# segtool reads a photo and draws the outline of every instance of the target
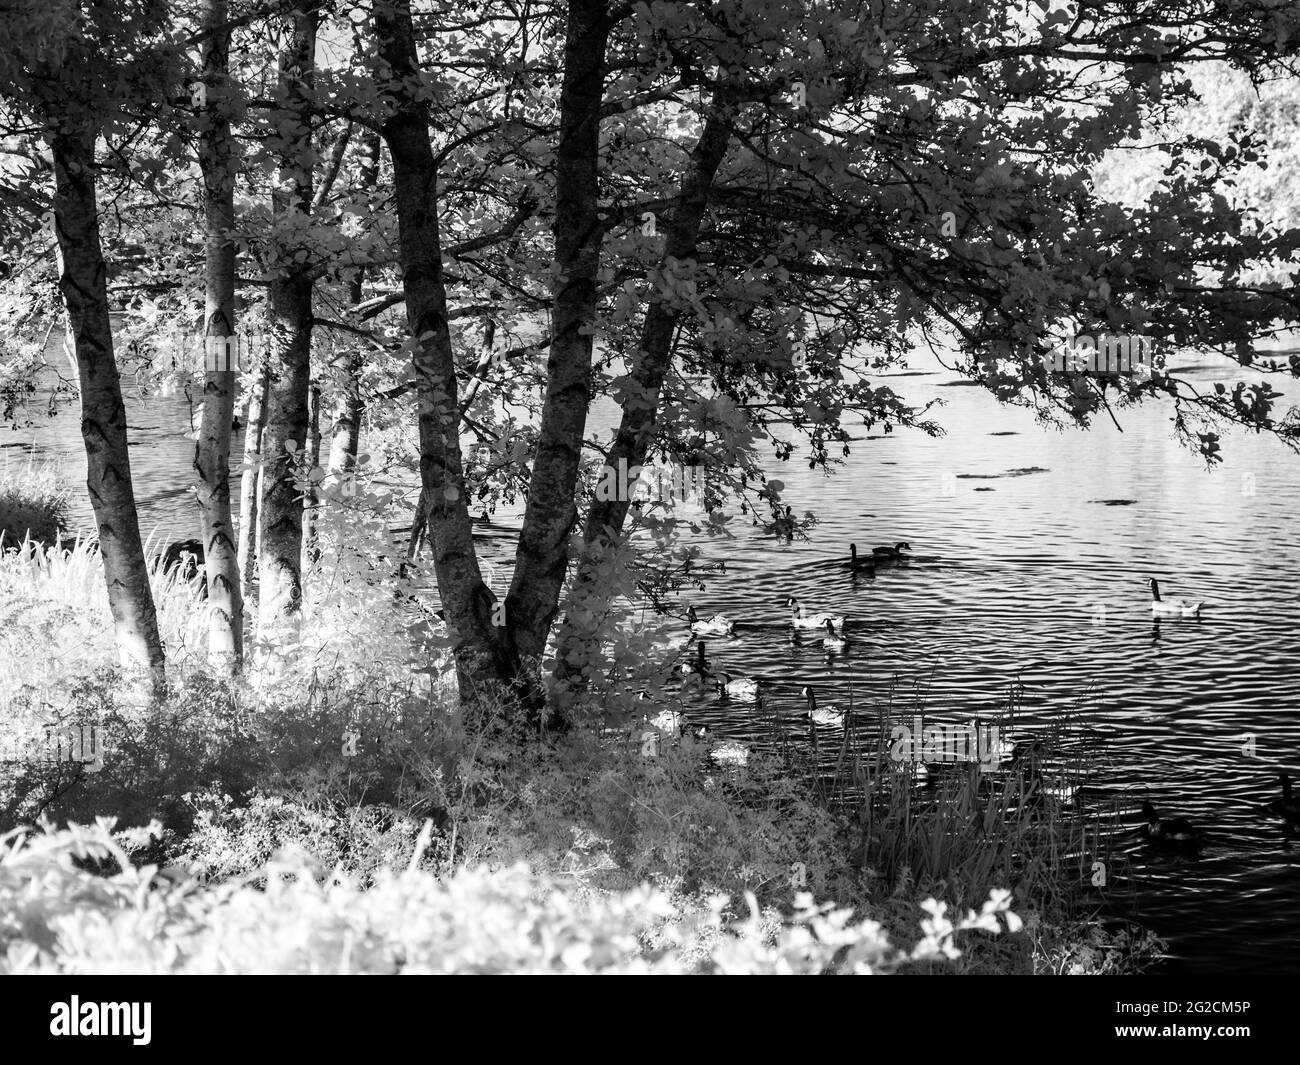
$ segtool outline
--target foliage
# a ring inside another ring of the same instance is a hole
[[[979,910],[950,918],[946,905],[927,900],[918,943],[908,951],[893,946],[878,922],[851,922],[851,910],[813,903],[811,894],[801,894],[791,919],[773,930],[763,920],[751,895],[747,922],[725,923],[726,898],[711,899],[706,917],[684,919],[667,893],[650,887],[610,894],[580,893],[571,882],[532,875],[524,864],[496,872],[466,867],[441,880],[415,867],[425,839],[418,840],[407,871],[383,874],[365,891],[341,873],[320,879],[304,861],[284,857],[257,871],[264,888],[235,882],[212,887],[194,881],[178,871],[133,866],[127,850],[143,845],[156,829],[112,835],[112,821],[101,821],[92,828],[77,826],[36,835],[10,834],[0,844],[0,972],[13,973],[496,973],[804,973],[889,974],[919,963],[960,958],[959,937],[977,930],[995,935],[1021,927],[1006,892],[993,893]],[[703,959],[694,948],[705,936],[711,941]],[[102,876],[86,870],[86,863],[114,870]]]
[[[36,464],[33,458],[23,466],[16,467],[7,462],[0,470],[0,550],[11,550],[29,540],[48,547],[55,545],[68,526],[68,497],[66,488],[52,463]]]

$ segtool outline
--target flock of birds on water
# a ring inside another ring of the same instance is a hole
[[[737,702],[758,702],[763,682],[760,678],[736,676],[724,671],[712,672],[706,654],[704,637],[733,638],[736,622],[721,613],[702,619],[691,604],[686,619],[691,638],[697,640],[696,655],[679,665],[679,672],[713,680],[717,692]],[[1151,801],[1143,801],[1141,836],[1154,847],[1195,850],[1205,837],[1197,826],[1182,817],[1162,818]],[[807,612],[798,599],[790,596],[787,600],[792,632],[825,632],[821,642],[829,651],[845,648],[844,615],[825,612]],[[849,558],[843,565],[853,573],[874,575],[877,566],[906,561],[911,544],[900,541],[893,546],[874,547],[870,554],[859,555],[856,544],[849,544]],[[805,686],[799,691],[807,706],[801,716],[813,726],[844,730],[848,717],[847,710],[837,704],[819,705],[813,687]],[[1281,796],[1268,803],[1264,809],[1283,821],[1286,831],[1300,830],[1300,799],[1295,798],[1290,775],[1280,774]],[[1199,617],[1204,601],[1163,598],[1157,578],[1146,581],[1151,595],[1152,616]],[[1031,774],[1040,774],[1034,754],[1042,747],[1039,741],[1017,742],[999,739],[990,753],[999,762],[1010,760],[1013,766],[1030,766]],[[708,726],[690,727],[681,711],[665,710],[645,721],[657,730],[679,736],[689,734],[702,740],[708,736]],[[717,766],[736,768],[749,764],[750,746],[731,739],[712,746],[708,758]],[[1036,776],[1037,794],[1067,804],[1072,803],[1079,786],[1049,786]],[[907,765],[915,782],[926,783],[934,773],[923,761]]]

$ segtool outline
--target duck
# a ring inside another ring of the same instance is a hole
[[[717,688],[731,698],[750,700],[756,699],[760,683],[757,679],[740,677],[733,680],[727,672],[719,672],[717,676]]]
[[[1161,598],[1158,581],[1154,578],[1149,578],[1147,582],[1151,591],[1152,599],[1151,609],[1153,614],[1169,614],[1187,616],[1195,616],[1199,614],[1203,601],[1192,602],[1188,600],[1171,599],[1167,600]]]
[[[828,621],[834,623],[837,628],[842,628],[844,621],[844,616],[824,613],[804,616],[802,607],[796,598],[789,597],[786,605],[792,609],[791,625],[797,629],[823,629]]]
[[[1008,761],[1015,761],[1018,751],[1027,752],[1035,747],[1032,742],[1018,744],[1001,726],[995,725],[989,726],[984,724],[981,718],[975,717],[972,723],[977,752],[996,766]]]
[[[651,717],[647,716],[645,720],[652,727],[662,732],[673,734],[680,734],[684,728],[685,716],[681,711],[666,709]]]
[[[872,549],[872,553],[875,559],[897,560],[902,558],[904,550],[908,551],[912,550],[910,544],[906,542],[898,542],[893,547],[883,546],[877,546]]]
[[[865,556],[860,558],[857,553],[856,544],[850,543],[850,558],[847,564],[848,568],[855,572],[864,572],[870,574],[874,574],[875,568],[875,561],[874,556]]]
[[[822,707],[817,706],[815,694],[811,686],[805,686],[800,693],[807,701],[808,709],[805,715],[812,723],[829,727],[843,727],[847,718],[847,712],[835,703]]]
[[[832,620],[828,618],[825,624],[827,630],[827,634],[823,641],[824,646],[831,649],[843,649],[848,642],[842,633],[842,629],[837,630]]]
[[[721,614],[716,614],[707,620],[699,620],[693,605],[688,608],[688,621],[692,634],[701,636],[708,635],[718,635],[731,636],[735,623]]]
[[[705,655],[705,640],[697,641],[697,655],[693,658],[688,658],[677,665],[677,671],[682,674],[699,673],[702,677],[708,673],[708,664]]]
[[[1200,838],[1200,831],[1188,821],[1182,818],[1160,819],[1154,806],[1148,801],[1142,803],[1142,813],[1147,822],[1143,828],[1143,833],[1148,842],[1158,845],[1186,845],[1198,842]]]
[[[1288,828],[1300,827],[1300,801],[1293,797],[1291,778],[1286,774],[1281,774],[1279,778],[1282,790],[1281,797],[1270,802],[1266,807],[1269,811],[1282,817]]]
[[[709,752],[709,758],[715,765],[741,767],[748,765],[751,750],[746,744],[733,740],[726,740],[715,745]]]

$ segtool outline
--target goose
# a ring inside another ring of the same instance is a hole
[[[708,671],[708,665],[705,655],[705,641],[701,640],[697,644],[697,655],[693,658],[689,658],[678,664],[678,672],[683,674],[698,673],[703,677]]]
[[[909,543],[905,542],[898,542],[893,547],[883,546],[877,546],[872,549],[872,554],[876,559],[897,560],[902,558],[904,550],[910,551],[911,547]]]
[[[973,734],[976,747],[974,753],[977,757],[981,756],[995,765],[1015,760],[1018,750],[1025,752],[1033,749],[1034,742],[1018,744],[998,725],[989,726],[984,724],[981,718],[975,717],[972,723]]]
[[[717,676],[717,688],[731,698],[750,700],[754,699],[758,696],[759,683],[758,679],[740,677],[733,680],[727,672],[720,672]]]
[[[1280,815],[1284,820],[1288,828],[1300,827],[1300,800],[1293,798],[1291,778],[1286,774],[1281,774],[1279,779],[1282,787],[1282,796],[1269,803],[1266,808],[1271,812]]]
[[[683,713],[676,710],[666,709],[651,717],[647,716],[645,720],[652,727],[662,732],[674,734],[680,734],[684,728],[685,717]]]
[[[1150,578],[1147,582],[1151,591],[1152,597],[1151,609],[1153,614],[1170,614],[1186,616],[1194,616],[1199,614],[1203,601],[1192,602],[1187,600],[1169,599],[1162,599],[1159,589],[1158,581],[1154,578]]]
[[[873,574],[875,570],[875,560],[873,556],[865,556],[860,558],[857,553],[856,544],[850,543],[850,558],[847,564],[848,568],[855,572],[865,572],[869,574]]]
[[[831,727],[843,727],[847,718],[847,714],[845,710],[837,705],[832,704],[819,708],[816,703],[815,695],[811,686],[805,686],[800,693],[806,698],[808,709],[805,716],[815,724]]]
[[[717,614],[707,620],[699,620],[693,605],[688,608],[688,621],[692,634],[701,636],[708,635],[731,635],[735,624],[723,614]]]
[[[796,598],[789,597],[786,605],[792,609],[791,625],[797,629],[823,629],[828,621],[833,622],[838,628],[842,628],[844,621],[843,616],[824,613],[804,616],[802,607]]]
[[[731,766],[742,767],[747,765],[751,751],[748,746],[738,741],[728,740],[715,745],[709,752],[709,758],[715,764],[722,766]]]
[[[1153,805],[1148,800],[1142,803],[1142,813],[1147,822],[1143,829],[1143,833],[1148,842],[1159,845],[1164,844],[1186,845],[1197,842],[1201,836],[1199,830],[1184,818],[1174,818],[1162,821]]]
[[[832,620],[827,618],[825,625],[827,630],[827,634],[823,641],[824,646],[831,649],[841,649],[845,647],[848,642],[842,633],[842,629],[837,630]]]

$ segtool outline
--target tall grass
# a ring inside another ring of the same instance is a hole
[[[25,465],[5,463],[0,469],[0,550],[17,547],[27,540],[49,546],[55,544],[68,527],[69,513],[67,488],[60,479],[56,466],[50,462],[37,463],[30,455]]]

